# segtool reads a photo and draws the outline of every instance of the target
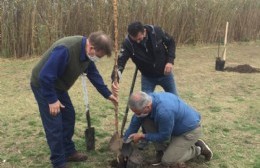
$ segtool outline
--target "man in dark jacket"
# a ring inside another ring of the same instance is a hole
[[[129,138],[136,142],[143,139],[154,142],[157,153],[156,159],[151,163],[154,165],[162,164],[168,166],[185,162],[197,156],[202,155],[204,156],[206,161],[211,160],[213,153],[203,140],[199,139],[202,135],[201,122],[201,117],[199,113],[178,97],[171,93],[162,92],[160,93],[150,93],[149,95],[144,92],[136,92],[131,95],[128,104],[131,109],[134,113],[130,124],[124,135],[125,142]],[[147,133],[137,133],[140,126],[144,127]],[[169,145],[165,149],[165,145],[163,144],[165,141],[169,141]]]
[[[173,68],[175,56],[175,43],[172,37],[170,36],[164,31],[159,27],[151,25],[143,25],[141,22],[137,21],[132,23],[128,25],[128,35],[123,42],[118,60],[118,76],[120,77],[129,58],[131,58],[140,72],[141,72],[141,90],[147,93],[153,92],[157,85],[161,86],[165,91],[178,95],[174,78],[173,72]],[[143,149],[147,145],[147,141],[139,141],[139,149]],[[112,86],[113,92],[116,93],[118,92],[118,88]],[[114,70],[112,73],[112,80],[114,80]],[[144,133],[146,131],[143,129]]]
[[[102,32],[94,32],[87,38],[83,36],[72,36],[63,38],[57,41],[44,53],[42,58],[32,71],[31,82],[31,87],[39,107],[40,114],[46,135],[47,140],[51,153],[50,159],[52,163],[53,167],[62,168],[67,167],[66,162],[75,161],[85,161],[88,157],[84,154],[76,151],[72,137],[74,133],[75,119],[75,111],[69,96],[68,91],[81,74],[86,73],[88,78],[102,96],[116,104],[118,103],[117,99],[110,91],[105,84],[94,63],[97,60],[106,55],[110,56],[112,49],[112,41],[107,35]]]
[[[165,91],[177,95],[175,83],[172,71],[175,57],[175,43],[172,37],[171,37],[159,27],[151,25],[144,25],[140,22],[132,22],[128,27],[128,35],[123,42],[118,60],[118,70],[120,77],[129,58],[131,58],[142,75],[141,82],[141,90],[147,93],[154,91],[156,85],[160,85]],[[112,81],[114,75],[112,72]]]

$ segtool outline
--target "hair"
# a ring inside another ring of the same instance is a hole
[[[144,27],[142,23],[138,21],[134,21],[136,22],[132,22],[132,23],[128,25],[128,34],[134,37],[136,37],[140,31],[141,32],[143,33],[144,31]]]
[[[106,56],[110,57],[112,53],[112,49],[113,47],[111,38],[103,32],[101,31],[96,31],[98,32],[94,32],[89,35],[88,39],[90,43],[94,46],[95,50],[99,51],[103,51],[105,55],[108,55]]]
[[[146,106],[152,101],[152,97],[146,93],[141,91],[137,92],[136,92],[132,94],[131,95],[129,99],[128,104],[131,109],[143,110],[145,106]]]

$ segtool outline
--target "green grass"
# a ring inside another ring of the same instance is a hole
[[[177,56],[174,67],[175,77],[179,94],[186,102],[201,112],[205,139],[214,152],[214,157],[212,161],[206,163],[202,160],[193,160],[188,162],[189,167],[212,168],[256,168],[260,167],[260,128],[260,100],[260,73],[244,74],[232,72],[218,72],[214,70],[215,62],[215,58],[217,55],[217,46],[210,45],[206,46],[184,46],[177,48]],[[30,89],[29,82],[31,70],[39,58],[25,59],[27,60],[0,59],[0,167],[6,168],[27,167],[51,167],[49,159],[49,151],[46,141],[39,114],[37,105]],[[87,152],[89,159],[86,163],[73,163],[69,166],[82,168],[87,167],[91,168],[95,167],[100,168],[107,167],[110,160],[115,158],[115,154],[109,151],[108,147],[108,143],[114,131],[114,112],[113,105],[99,94],[88,81],[87,85],[89,93],[90,109],[92,120],[92,124],[95,128],[96,134],[96,150],[91,152]],[[245,64],[260,68],[260,61],[259,57],[260,49],[260,41],[247,43],[228,45],[227,54],[226,66],[233,66]],[[76,124],[74,138],[75,143],[78,150],[85,151],[85,147],[84,132],[86,128],[85,110],[81,85],[81,79],[79,79],[69,92],[76,111]],[[130,61],[127,65],[120,84],[120,92],[119,119],[122,121],[128,96],[134,70],[134,66]],[[113,65],[113,59],[105,58],[96,64],[100,72],[104,78],[105,82],[110,85],[110,75]],[[140,91],[140,74],[139,72],[135,89]],[[127,125],[133,113],[129,112]],[[159,86],[156,91],[163,91]]]

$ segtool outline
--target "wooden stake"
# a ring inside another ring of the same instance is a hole
[[[228,28],[229,22],[226,22],[225,36],[224,42],[224,46],[223,59],[225,62],[226,58],[226,48],[227,40]]]
[[[115,42],[114,40],[115,53],[114,68],[115,78],[115,82],[119,82],[117,81],[118,75],[118,63],[117,65],[118,57],[118,15],[117,0],[114,0],[113,3],[113,8],[114,27],[115,39],[114,37]],[[118,132],[118,105],[116,105],[115,110],[115,120],[116,132]]]

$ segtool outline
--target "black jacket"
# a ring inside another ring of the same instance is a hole
[[[175,43],[172,37],[170,36],[159,27],[150,25],[146,25],[145,27],[147,31],[148,38],[145,44],[137,43],[127,36],[122,44],[122,45],[118,60],[118,67],[119,71],[123,72],[125,65],[129,58],[134,62],[138,69],[144,76],[151,77],[160,77],[164,76],[164,70],[166,63],[174,63],[175,55]]]

